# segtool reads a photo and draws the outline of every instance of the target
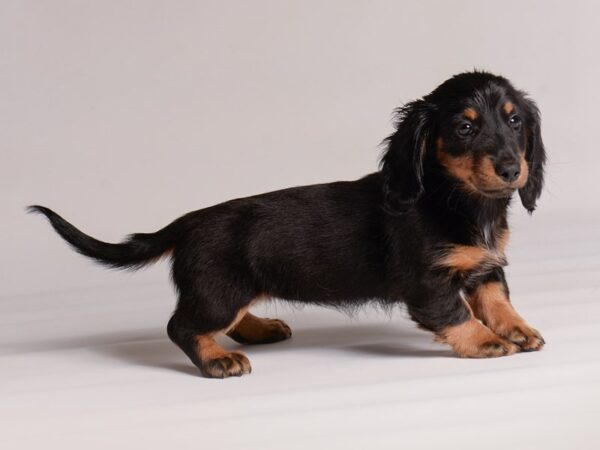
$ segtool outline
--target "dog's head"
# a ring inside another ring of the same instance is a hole
[[[544,166],[546,156],[541,136],[539,112],[534,102],[522,92],[517,90],[505,78],[484,72],[466,72],[449,79],[424,98],[407,104],[398,111],[397,131],[386,140],[387,146],[381,161],[384,183],[385,207],[389,212],[397,214],[407,211],[425,192],[423,180],[426,170],[440,170],[463,190],[471,195],[487,198],[508,198],[518,189],[522,203],[529,212],[533,212],[542,189]]]

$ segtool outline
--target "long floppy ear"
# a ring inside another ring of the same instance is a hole
[[[530,214],[535,210],[537,201],[541,194],[544,181],[544,167],[546,160],[546,154],[541,135],[541,123],[539,110],[533,101],[526,99],[526,120],[527,146],[525,152],[525,156],[529,170],[529,174],[527,182],[524,187],[519,190],[519,195],[524,206]]]
[[[384,210],[393,215],[399,215],[409,210],[423,193],[423,161],[431,130],[433,119],[434,105],[423,100],[419,100],[408,103],[397,111],[397,131],[386,139],[387,148],[382,156],[380,164],[384,180],[383,188],[384,200]]]

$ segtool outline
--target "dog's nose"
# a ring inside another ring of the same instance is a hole
[[[519,177],[520,173],[520,164],[517,162],[512,162],[508,163],[500,164],[496,167],[496,172],[500,178],[504,181],[508,183],[515,181]]]

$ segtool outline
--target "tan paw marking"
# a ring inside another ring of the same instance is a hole
[[[225,378],[235,376],[240,376],[251,373],[251,367],[248,358],[240,353],[232,352],[210,360],[203,360],[201,366],[202,373],[205,377],[214,378]]]
[[[200,335],[196,337],[196,352],[200,361],[199,367],[203,375],[210,378],[225,378],[233,376],[241,376],[244,374],[249,374],[251,370],[250,362],[246,356],[238,352],[229,352],[222,348],[215,340],[212,334]]]
[[[519,347],[505,339],[497,335],[480,322],[472,318],[461,324],[448,327],[440,332],[437,336],[436,340],[447,343],[452,346],[455,353],[459,356],[465,358],[487,358],[504,356],[513,354],[519,351]]]
[[[508,299],[502,284],[498,282],[493,282],[485,284],[478,288],[474,294],[469,300],[471,306],[476,317],[483,321],[492,331],[518,345],[524,351],[535,351],[539,350],[544,346],[545,342],[540,333],[528,325],[524,320],[516,311]]]
[[[514,343],[520,346],[522,351],[536,351],[541,349],[544,345],[545,341],[539,332],[524,323],[512,326],[512,328],[505,330],[498,330],[498,334],[504,337]]]
[[[284,322],[278,319],[269,319],[257,317],[248,312],[227,335],[238,342],[245,344],[262,344],[278,342],[290,338],[292,334],[290,327]]]

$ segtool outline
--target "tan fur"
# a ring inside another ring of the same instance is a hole
[[[221,331],[225,333],[230,331],[236,327],[238,323],[244,319],[248,313],[248,310],[254,305],[255,305],[261,301],[265,300],[269,298],[266,294],[260,294],[253,299],[247,306],[239,310],[234,321],[225,329]]]
[[[518,188],[522,188],[527,182],[529,174],[529,167],[523,155],[521,155],[520,160],[520,174],[517,180],[514,182],[517,187]]]
[[[437,146],[437,150],[439,151],[443,150],[444,146],[444,141],[442,137],[438,137],[436,141]]]
[[[520,172],[519,176],[516,180],[509,184],[505,182],[496,174],[493,163],[489,157],[483,157],[478,165],[476,165],[474,172],[476,185],[485,189],[502,189],[507,187],[520,188],[526,184],[529,172],[527,163],[523,155],[521,153],[520,160]]]
[[[514,111],[514,106],[512,102],[508,101],[503,105],[503,109],[506,114],[509,115]]]
[[[502,356],[512,354],[518,351],[518,347],[501,338],[480,322],[471,313],[471,318],[465,322],[458,325],[447,327],[438,334],[436,340],[451,345],[455,353],[459,356],[465,358],[481,358]]]
[[[526,350],[535,350],[540,349],[543,345],[543,340],[537,331],[530,327],[524,320],[515,310],[509,300],[503,284],[499,282],[492,282],[481,285],[469,299],[469,303],[475,316],[479,319],[497,334],[519,345]]]
[[[251,305],[249,305],[238,311],[238,312],[235,319],[234,320],[226,329],[222,330],[223,333],[226,333],[230,331],[236,327],[240,321],[242,321],[244,317],[248,314],[248,311]]]
[[[512,308],[504,290],[502,283],[498,282],[490,282],[479,287],[474,295],[468,300],[475,315],[481,320],[493,329],[497,328],[499,324],[507,321],[512,314]]]
[[[205,335],[200,335],[196,337],[196,349],[198,357],[203,361],[206,361],[224,357],[226,357],[229,353],[224,349],[216,342],[214,338],[214,334],[209,334]]]
[[[528,165],[522,153],[520,157],[520,174],[517,180],[509,184],[502,180],[496,173],[492,160],[487,155],[475,161],[472,155],[452,156],[444,151],[444,141],[440,136],[437,140],[436,156],[440,164],[455,178],[461,181],[467,190],[473,192],[480,192],[480,189],[489,190],[500,190],[506,188],[521,188],[526,184],[529,173]]]
[[[469,107],[471,108],[466,108],[463,113],[465,117],[472,121],[474,121],[477,119],[478,115],[477,111],[473,108]]]
[[[251,373],[251,366],[247,357],[240,352],[228,352],[219,345],[214,338],[214,333],[204,334],[195,337],[196,345],[196,354],[200,362],[200,368],[204,376],[212,378],[224,378],[232,376],[238,376]]]
[[[492,249],[477,246],[455,245],[445,251],[443,255],[437,262],[438,266],[447,268],[454,272],[467,272],[483,265],[504,265],[504,256],[496,251]]]
[[[502,189],[507,187],[507,185],[496,173],[493,163],[489,157],[486,156],[482,158],[474,171],[475,184],[487,190],[494,189]]]
[[[252,372],[252,368],[248,359],[245,355],[239,352],[229,352],[220,346],[214,339],[214,334],[207,334],[205,335],[196,336],[196,354],[200,362],[200,369],[203,375],[210,378],[225,378],[234,376],[238,377]]]
[[[255,339],[260,340],[264,339],[266,334],[266,323],[267,319],[260,318],[248,312],[243,318],[233,329],[244,336],[250,336]]]
[[[282,337],[287,337],[291,336],[291,331],[287,325],[282,321],[277,319],[260,318],[248,312],[236,326],[231,330],[235,333],[240,336],[246,341],[250,343],[255,343],[272,342],[273,336],[275,334]]]
[[[238,376],[251,372],[251,367],[247,358],[241,352],[229,352],[221,347],[215,340],[215,336],[224,332],[226,333],[236,327],[242,320],[248,316],[248,309],[259,301],[267,297],[263,295],[259,295],[237,313],[235,318],[228,327],[221,331],[195,336],[196,348],[196,354],[202,365],[202,371],[207,376],[221,378],[231,376]]]
[[[463,182],[466,188],[477,193],[477,189],[474,183],[474,161],[471,155],[457,156],[451,156],[443,151],[443,142],[438,141],[437,158],[441,165],[455,178]]]

